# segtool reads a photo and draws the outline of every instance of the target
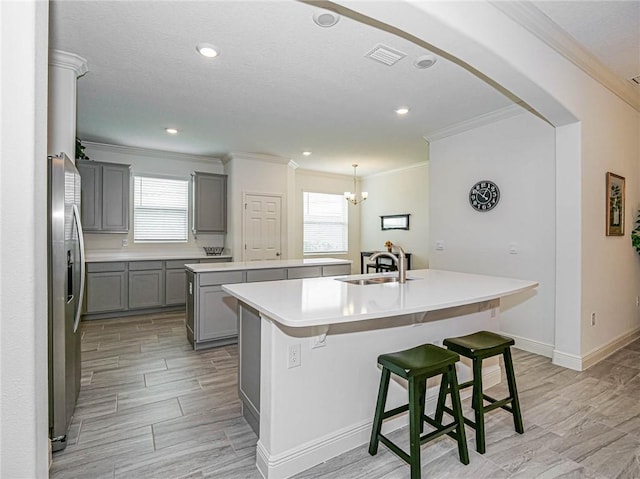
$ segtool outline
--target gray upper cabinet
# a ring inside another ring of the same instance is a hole
[[[193,175],[193,203],[192,207],[193,213],[193,234],[206,233],[226,233],[227,227],[227,175],[196,172]]]
[[[129,217],[130,165],[125,165],[91,161],[77,160],[76,164],[82,180],[81,186],[82,196],[82,215],[83,227],[86,232],[99,233],[124,233],[129,231]]]

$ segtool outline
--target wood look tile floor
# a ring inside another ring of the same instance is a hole
[[[182,312],[82,322],[82,385],[66,449],[54,454],[50,475],[51,479],[118,479],[122,478],[153,479],[261,479],[255,465],[256,436],[242,417],[237,391],[237,345],[195,352],[185,338],[184,316]],[[515,433],[511,416],[499,410],[487,415],[487,453],[476,454],[473,430],[467,428],[471,464],[464,466],[458,460],[455,442],[446,436],[422,447],[422,473],[425,478],[473,479],[514,478],[640,479],[640,339],[583,373],[553,366],[548,358],[514,349],[515,370],[524,414],[525,435]],[[409,467],[382,445],[372,458],[364,445],[297,475],[297,479],[331,478],[342,479],[409,479]],[[408,450],[407,430],[395,431],[391,437]],[[506,393],[505,380],[487,393],[499,396]],[[462,402],[469,415],[469,400]]]

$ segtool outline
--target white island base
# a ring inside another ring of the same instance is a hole
[[[523,301],[534,293],[535,282],[496,278],[488,285],[485,276],[419,270],[410,272],[414,280],[404,285],[396,284],[357,286],[329,278],[224,286],[225,290],[240,300],[240,387],[245,417],[259,433],[256,464],[266,479],[287,478],[369,441],[380,376],[376,356],[426,343],[441,344],[443,338],[467,334],[480,330],[497,330],[499,297],[525,291]],[[394,378],[389,389],[387,409],[407,404],[406,382]],[[485,361],[483,375],[486,387],[500,382],[500,370],[497,358]],[[427,394],[427,412],[434,411],[439,378],[431,378]],[[407,425],[405,415],[385,423],[383,430],[389,431]],[[459,382],[471,379],[470,368],[462,361],[458,368]],[[470,288],[465,288],[465,279],[475,284]]]

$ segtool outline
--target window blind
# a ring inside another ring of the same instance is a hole
[[[325,253],[348,252],[348,205],[343,195],[303,192],[304,231],[303,236],[303,253]]]
[[[134,176],[134,242],[186,242],[188,238],[188,181],[144,176]]]

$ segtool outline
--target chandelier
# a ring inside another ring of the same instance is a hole
[[[368,193],[363,191],[358,199],[357,190],[357,184],[356,169],[358,166],[357,164],[353,164],[354,171],[353,178],[353,192],[344,192],[344,196],[346,200],[351,202],[352,204],[356,205],[364,201],[368,198]]]

